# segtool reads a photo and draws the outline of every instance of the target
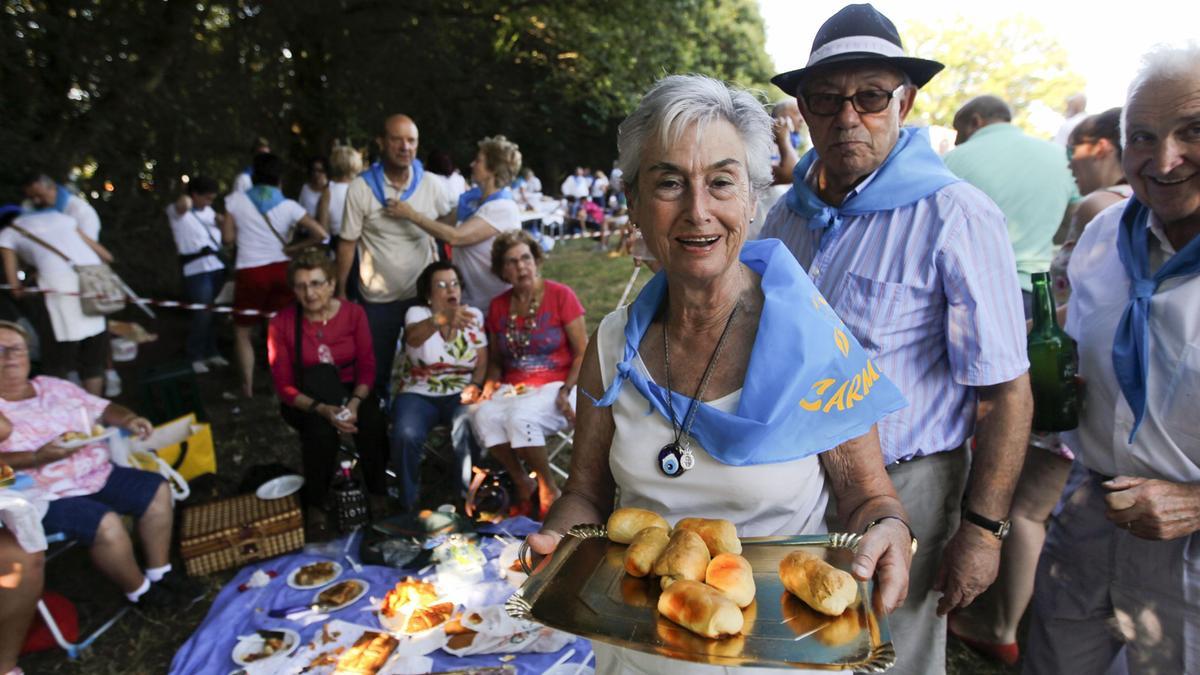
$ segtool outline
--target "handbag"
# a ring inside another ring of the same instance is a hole
[[[79,279],[81,309],[84,314],[94,316],[108,315],[122,310],[126,305],[125,285],[111,268],[107,264],[77,265],[60,250],[23,228],[14,224],[13,228],[27,238],[56,254],[69,264],[77,274]]]
[[[322,363],[307,367],[302,366],[302,331],[303,309],[297,304],[295,322],[295,358],[293,375],[298,389],[307,396],[327,405],[343,406],[348,398],[346,385],[341,381],[338,367],[334,364]]]
[[[176,501],[186,499],[190,494],[189,482],[201,476],[216,473],[216,460],[211,425],[197,421],[193,412],[157,426],[147,439],[129,438],[126,453],[118,452],[114,444],[113,461],[121,465],[155,472],[167,479]]]

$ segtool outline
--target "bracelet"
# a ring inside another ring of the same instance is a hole
[[[352,394],[348,400],[347,403],[352,400],[358,400],[361,404],[365,399],[365,398],[356,394]]]
[[[911,538],[911,554],[914,556],[918,549],[918,541],[909,524],[901,517],[897,515],[886,515],[878,518],[871,522],[863,529],[862,534],[865,535],[869,530],[883,521],[889,519],[895,519],[902,523],[908,531]]]

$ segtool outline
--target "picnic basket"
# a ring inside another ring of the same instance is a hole
[[[251,493],[187,508],[183,512],[181,534],[181,552],[188,574],[192,576],[208,574],[276,556],[301,548],[304,544],[304,522],[299,503],[294,494],[281,499],[263,500]]]

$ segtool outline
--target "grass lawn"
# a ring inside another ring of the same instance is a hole
[[[236,390],[233,372],[228,370],[199,378],[202,399],[213,428],[219,470],[218,480],[194,483],[192,502],[234,494],[244,472],[253,465],[276,461],[299,468],[297,435],[281,421],[275,397],[270,392],[264,357],[260,352],[255,399],[237,406],[222,399],[222,392]],[[218,590],[232,577],[233,571],[207,577],[210,591],[197,605],[151,619],[131,613],[100,638],[80,660],[70,662],[61,651],[56,650],[23,658],[20,663],[27,673],[61,675],[147,675],[167,672],[173,653],[200,624]],[[561,245],[546,259],[544,276],[571,286],[585,305],[589,335],[607,313],[613,310],[633,270],[630,257],[611,258],[593,250],[594,242],[582,239]],[[47,566],[47,589],[63,593],[77,605],[82,626],[87,631],[102,622],[124,600],[113,586],[98,577],[83,550],[70,550]],[[187,325],[184,315],[163,313],[158,321],[145,326],[161,336],[158,342],[144,347],[139,361],[121,367],[126,393],[117,400],[135,409],[139,407],[138,373],[149,366],[179,359]],[[949,673],[987,675],[1017,672],[982,661],[952,640],[948,649]],[[648,269],[641,271],[630,300],[650,276]],[[434,506],[446,500],[436,493],[427,502]],[[231,354],[230,345],[223,344],[224,353]],[[226,339],[230,329],[223,323]]]

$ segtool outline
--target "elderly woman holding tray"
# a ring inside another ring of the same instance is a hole
[[[620,127],[618,164],[625,174],[631,215],[662,268],[629,307],[606,316],[589,345],[579,380],[581,392],[570,478],[539,533],[530,536],[529,545],[538,554],[552,553],[563,533],[576,524],[604,522],[615,506],[652,509],[673,522],[688,516],[730,519],[743,537],[824,532],[827,500],[836,498],[838,529],[864,533],[851,570],[861,580],[878,573],[878,606],[889,612],[905,598],[912,540],[905,513],[886,474],[874,422],[906,404],[898,389],[881,375],[784,246],[776,240],[743,243],[761,190],[770,184],[771,120],[752,95],[703,76],[670,76],[656,84]],[[661,657],[596,644],[598,673],[662,673],[673,667]],[[722,671],[690,663],[689,672]]]

